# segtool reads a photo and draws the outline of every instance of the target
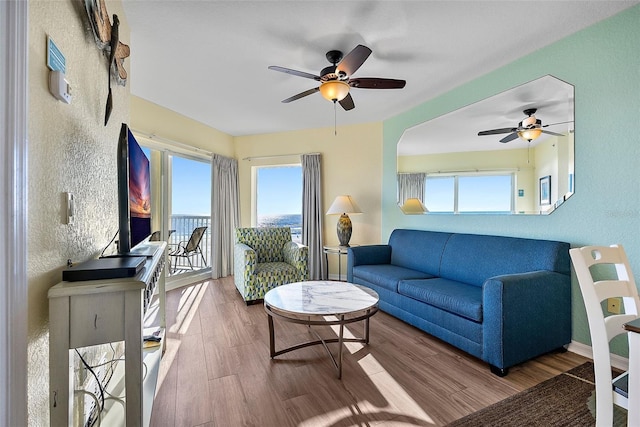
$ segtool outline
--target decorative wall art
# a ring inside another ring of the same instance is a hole
[[[539,187],[540,201],[540,205],[551,205],[551,176],[549,175],[539,179]]]
[[[124,59],[130,56],[130,50],[129,46],[119,41],[119,20],[116,14],[113,15],[113,24],[111,23],[105,4],[105,0],[85,0],[85,5],[96,43],[99,49],[103,50],[109,54],[108,73],[108,95],[106,104],[104,125],[107,125],[112,109],[113,102],[112,98],[111,81],[112,74],[119,85],[126,86],[127,73],[124,67]]]

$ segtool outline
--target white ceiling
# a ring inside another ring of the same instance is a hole
[[[279,101],[318,85],[316,81],[269,70],[271,64],[315,74],[330,64],[324,56],[328,50],[337,49],[347,53],[359,43],[370,47],[374,52],[354,76],[404,79],[408,82],[404,89],[394,90],[351,89],[356,109],[346,112],[338,106],[337,123],[341,125],[381,121],[401,113],[436,96],[640,2],[638,1],[331,1],[257,1],[123,0],[125,13],[131,29],[130,86],[132,94],[235,136],[334,126],[333,105],[317,93],[287,104]]]

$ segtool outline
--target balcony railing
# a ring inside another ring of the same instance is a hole
[[[174,230],[169,239],[169,251],[176,249],[178,244],[186,245],[191,235],[195,228],[204,226],[208,227],[202,238],[199,246],[204,257],[205,263],[199,254],[192,255],[189,260],[183,257],[169,257],[171,262],[171,268],[170,275],[176,275],[186,273],[203,269],[211,266],[211,258],[210,254],[211,248],[211,216],[181,215],[171,215],[171,221],[170,230]],[[189,263],[190,259],[191,265]]]

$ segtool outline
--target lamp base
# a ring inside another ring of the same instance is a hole
[[[351,237],[352,231],[352,225],[351,221],[349,217],[345,212],[340,217],[337,223],[337,236],[341,246],[349,247],[349,241]]]

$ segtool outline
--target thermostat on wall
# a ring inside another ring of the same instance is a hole
[[[70,86],[68,82],[65,78],[65,74],[61,71],[57,70],[51,70],[49,78],[49,88],[54,97],[63,102],[70,104],[72,99]]]

